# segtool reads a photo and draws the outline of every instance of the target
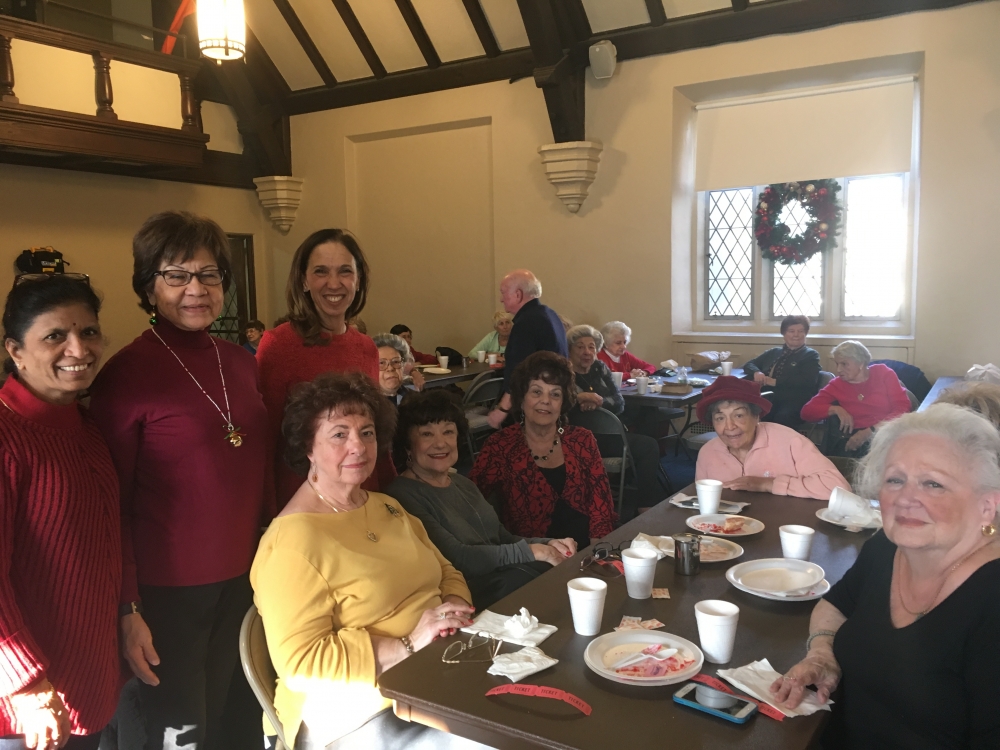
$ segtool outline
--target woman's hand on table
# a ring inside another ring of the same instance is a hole
[[[534,543],[529,545],[535,560],[549,563],[551,565],[556,566],[565,560],[565,555],[553,546],[547,543]]]
[[[644,377],[648,377],[650,373],[649,373],[644,370],[639,368],[631,369],[630,376],[631,378]]]
[[[844,447],[848,450],[854,451],[860,448],[871,438],[872,434],[871,428],[867,428],[854,433],[847,441]]]
[[[411,377],[414,388],[417,391],[421,391],[426,383],[426,379],[420,370],[415,369],[411,374]]]
[[[590,411],[595,410],[603,405],[604,400],[603,397],[596,393],[586,392],[577,394],[577,401],[582,411]]]
[[[723,488],[740,491],[744,491],[766,493],[771,493],[773,488],[774,478],[769,477],[745,476],[723,483]]]
[[[126,615],[119,620],[122,634],[122,652],[134,675],[147,684],[154,686],[158,685],[160,681],[150,666],[160,665],[160,660],[154,648],[151,633],[141,614],[136,613]]]
[[[416,627],[409,636],[410,641],[415,651],[419,651],[436,639],[452,635],[461,628],[472,624],[471,615],[474,611],[473,607],[457,597],[448,597],[451,601],[445,601],[442,605],[424,611]]]
[[[776,680],[769,688],[776,701],[791,709],[796,707],[802,702],[807,685],[815,685],[819,703],[824,705],[841,680],[841,669],[833,654],[832,650],[828,647],[814,647],[803,660],[794,666],[784,675]]]
[[[571,557],[577,553],[577,544],[575,540],[571,538],[564,538],[562,539],[551,539],[548,543],[548,545],[554,548],[564,557]]]
[[[829,406],[828,413],[829,416],[837,416],[840,421],[841,427],[841,431],[844,433],[848,433],[852,431],[854,427],[854,418],[842,407],[838,405]]]
[[[19,726],[20,733],[24,734],[26,747],[41,750],[55,750],[65,745],[70,738],[71,728],[68,712],[60,697],[48,680],[42,678],[29,687],[19,692],[11,694],[8,699]]]

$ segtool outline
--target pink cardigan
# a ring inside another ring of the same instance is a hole
[[[721,439],[710,440],[699,451],[695,479],[714,479],[726,482],[743,476],[774,477],[772,494],[827,500],[836,486],[848,490],[852,488],[829,459],[822,455],[813,443],[795,430],[779,424],[762,422],[757,425],[756,437],[743,465],[730,452]]]
[[[638,358],[633,355],[626,350],[616,363],[603,347],[598,354],[598,358],[607,365],[611,372],[622,372],[626,378],[631,377],[631,373],[633,369],[640,369],[645,371],[650,374],[654,373],[657,367]]]

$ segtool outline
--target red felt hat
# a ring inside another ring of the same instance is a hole
[[[701,422],[708,424],[708,409],[713,403],[721,401],[738,401],[750,404],[754,404],[760,407],[762,416],[768,414],[773,405],[761,395],[759,383],[731,376],[720,376],[709,386],[703,390],[701,398],[697,404],[696,410],[698,418]]]

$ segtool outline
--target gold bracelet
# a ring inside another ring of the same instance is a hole
[[[406,650],[410,655],[414,654],[415,650],[409,637],[404,635],[400,639]]]

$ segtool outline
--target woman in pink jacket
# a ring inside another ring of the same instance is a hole
[[[813,443],[795,430],[779,424],[761,422],[760,417],[767,414],[771,407],[771,403],[761,396],[759,384],[734,377],[722,376],[705,389],[697,406],[697,415],[701,421],[713,427],[719,439],[709,441],[699,452],[695,478],[721,480],[728,489],[828,500],[833,489],[839,486],[850,491],[850,486],[829,459],[822,455]]]

